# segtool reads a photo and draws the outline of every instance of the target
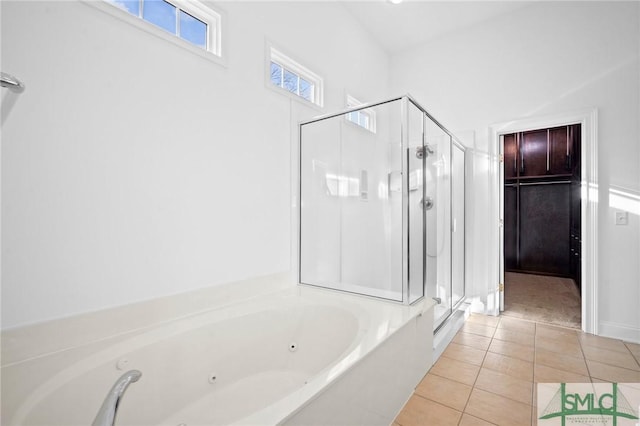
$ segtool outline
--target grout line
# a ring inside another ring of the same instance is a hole
[[[628,352],[631,356],[634,361],[635,359],[635,361],[639,368],[640,366],[640,362],[639,360],[631,350],[629,346],[628,347],[627,342],[621,340]]]
[[[495,326],[494,331],[490,339],[491,339],[487,348],[485,351],[480,368],[472,386],[471,385],[471,390],[462,411],[463,415],[466,413],[466,410],[474,390],[476,388],[476,384],[479,376],[481,372],[488,352],[498,327],[501,321],[500,316],[499,319]],[[485,419],[475,416],[473,416],[490,423],[492,423]],[[462,420],[462,415],[458,424],[459,425]]]
[[[626,343],[624,343],[627,348],[631,354],[631,355],[636,362],[636,363],[640,368],[640,356],[636,356],[634,352],[629,348]]]

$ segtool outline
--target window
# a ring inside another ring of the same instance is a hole
[[[221,15],[203,4],[196,0],[107,0],[107,1],[139,18],[156,26],[184,40],[192,45],[199,47],[221,57]]]
[[[318,106],[322,106],[323,96],[323,81],[319,76],[270,46],[269,51],[269,85],[278,87]]]
[[[357,125],[374,133],[376,132],[376,118],[375,111],[368,109],[359,109],[361,110],[352,111],[344,115],[347,120]],[[355,108],[364,104],[348,94],[347,97],[347,109]]]

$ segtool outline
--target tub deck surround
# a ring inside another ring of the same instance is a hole
[[[373,417],[388,425],[431,363],[432,300],[422,300],[412,307],[303,286],[290,287],[266,295],[133,330],[59,350],[17,360],[26,353],[21,346],[11,346],[23,351],[18,354],[8,354],[13,361],[2,366],[2,401],[1,424],[6,425],[62,425],[89,424],[98,410],[106,392],[123,371],[133,369],[142,371],[143,377],[127,391],[118,414],[118,425],[168,424],[278,424],[286,421],[292,424],[305,416],[305,406],[313,407],[314,401],[325,404],[333,384],[344,389],[349,383],[361,385],[364,376],[376,377],[371,370],[392,369],[387,365],[396,361],[389,351],[406,351],[407,346],[415,345],[417,329],[426,335],[418,355],[411,353],[406,362],[413,363],[413,377],[405,378],[400,401],[381,414],[371,407],[363,408],[360,417],[368,424]],[[366,374],[353,375],[361,363]],[[61,330],[61,334],[73,334],[73,330]]]
[[[75,348],[91,343],[155,326],[174,320],[253,298],[258,298],[271,293],[295,286],[289,270],[279,273],[226,283],[188,292],[77,315],[25,326],[2,330],[1,336],[0,355],[1,365],[4,366],[29,359]]]

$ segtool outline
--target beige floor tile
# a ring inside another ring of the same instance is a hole
[[[534,370],[534,383],[588,383],[591,381],[589,377],[575,373],[555,368],[540,364],[536,364]]]
[[[506,397],[526,404],[532,404],[532,393],[533,385],[532,381],[528,381],[524,380],[486,368],[481,368],[480,372],[476,381],[474,387]]]
[[[597,336],[592,334],[584,333],[578,333],[578,335],[580,342],[583,346],[590,346],[602,348],[626,353],[628,350],[624,343],[620,340]]]
[[[620,383],[627,382],[640,382],[640,371],[631,370],[613,366],[599,362],[590,360],[587,360],[587,364],[591,377],[611,382],[616,382]]]
[[[462,413],[445,406],[419,396],[413,395],[396,418],[395,421],[402,426],[417,426],[430,425],[455,426],[459,423]]]
[[[483,367],[524,380],[529,381],[533,381],[533,363],[519,359],[490,352],[487,352],[483,365]]]
[[[569,356],[579,358],[583,357],[582,350],[580,344],[576,342],[571,340],[565,341],[554,339],[550,339],[543,337],[539,337],[537,336],[535,340],[536,349],[543,349]]]
[[[565,341],[569,341],[578,343],[578,336],[577,331],[573,329],[542,324],[537,324],[536,331],[537,336],[549,339]]]
[[[463,413],[459,426],[491,426],[495,424],[483,420],[465,413]]]
[[[493,316],[489,315],[477,314],[471,314],[467,319],[467,321],[480,324],[491,327],[496,327],[500,321],[500,317]]]
[[[530,362],[534,362],[534,346],[530,345],[525,345],[508,341],[500,340],[494,338],[491,342],[489,349],[490,352],[497,353]]]
[[[474,388],[472,392],[466,408],[465,413],[476,417],[497,425],[516,426],[529,426],[531,423],[531,406],[502,396]]]
[[[495,332],[496,328],[488,326],[481,324],[470,322],[467,321],[462,328],[462,331],[468,333],[475,334],[487,337],[493,337]]]
[[[498,327],[498,328],[521,333],[535,334],[536,323],[534,322],[503,316]]]
[[[449,379],[432,374],[427,374],[417,387],[415,393],[423,397],[439,403],[459,411],[463,411],[470,395],[472,387]]]
[[[442,355],[430,370],[430,373],[472,386],[481,367],[468,363],[459,361],[443,356]]]
[[[625,342],[625,344],[627,347],[632,353],[636,358],[640,358],[640,344],[631,343],[629,342]]]
[[[444,356],[461,361],[476,365],[481,366],[485,356],[486,351],[455,343],[451,342],[443,353]]]
[[[499,327],[495,332],[494,339],[512,342],[520,344],[525,345],[533,346],[535,341],[535,335],[533,334],[523,333]]]
[[[626,342],[624,343],[627,347],[632,353],[632,354],[638,363],[640,363],[640,345],[632,343]]]
[[[457,335],[453,338],[452,342],[463,345],[468,346],[486,351],[491,343],[491,337],[482,336],[477,334],[467,333],[461,331],[456,334]]]
[[[640,366],[629,350],[627,353],[592,346],[584,345],[583,350],[585,358],[591,360],[614,366],[640,371]]]
[[[535,361],[536,365],[546,365],[546,366],[574,373],[585,376],[589,376],[589,374],[585,361],[582,357],[574,357],[551,351],[541,348],[537,348],[535,354]]]

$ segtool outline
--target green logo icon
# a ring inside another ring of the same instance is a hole
[[[589,424],[588,422],[608,425],[611,420],[611,425],[617,426],[619,418],[638,420],[638,411],[634,409],[625,396],[619,389],[617,383],[607,384],[575,384],[573,391],[568,391],[566,383],[561,383],[559,388],[541,414],[538,419],[543,420],[555,418],[560,418],[562,426],[565,426],[567,417],[574,423],[578,416],[581,424]],[[601,390],[604,385],[608,388],[604,392],[596,393],[596,386]]]

